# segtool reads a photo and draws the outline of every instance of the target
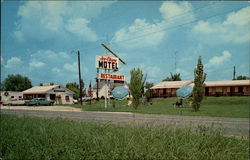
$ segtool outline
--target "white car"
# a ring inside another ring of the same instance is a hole
[[[23,99],[9,99],[11,100],[3,101],[3,105],[25,105],[25,100]]]
[[[74,99],[73,98],[73,103],[76,104],[78,103],[78,100]]]

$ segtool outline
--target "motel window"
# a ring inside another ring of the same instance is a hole
[[[71,101],[70,100],[69,96],[65,96],[66,103],[67,102]]]
[[[22,96],[19,96],[19,99],[22,99]]]
[[[14,98],[14,96],[11,96],[11,98]]]
[[[212,89],[212,94],[215,94],[216,90],[216,88],[214,86]]]
[[[223,89],[223,95],[226,95],[227,93],[227,88],[225,86]]]
[[[175,94],[176,90],[173,89],[171,93],[173,96]]]
[[[250,87],[246,87],[246,92],[250,92]]]

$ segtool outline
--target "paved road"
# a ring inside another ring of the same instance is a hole
[[[67,119],[80,121],[85,122],[110,123],[114,124],[129,125],[143,125],[154,126],[178,128],[182,127],[190,127],[193,129],[200,125],[206,126],[207,127],[211,127],[216,130],[220,129],[223,135],[247,136],[249,136],[249,118],[231,118],[215,117],[181,116],[160,115],[150,114],[141,114],[122,112],[83,112],[61,111],[47,111],[29,110],[7,109],[2,109],[0,113],[9,114],[13,114],[19,116],[43,117],[44,118],[55,118],[59,117]]]

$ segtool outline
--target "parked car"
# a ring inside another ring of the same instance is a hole
[[[23,99],[10,99],[6,101],[3,101],[3,105],[25,105],[25,102],[27,102]]]
[[[87,102],[93,100],[93,98],[91,97],[82,97],[82,102]],[[79,100],[80,102],[80,99]]]
[[[55,103],[52,101],[50,101],[43,98],[36,98],[34,99],[33,99],[25,103],[25,104],[29,106],[32,105],[30,106],[36,105],[34,106],[45,105],[52,105]]]
[[[78,100],[74,99],[73,98],[73,103],[76,104],[78,103]]]

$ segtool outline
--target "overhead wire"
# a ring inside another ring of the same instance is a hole
[[[186,13],[193,12],[195,13],[195,11],[206,8],[206,7],[210,7],[220,2],[213,2],[213,3],[206,5],[205,5],[201,7],[197,7],[192,10],[190,10],[181,14],[176,15],[169,18],[168,21],[163,23],[168,23],[173,21],[169,21],[169,20],[173,20],[175,17],[179,17],[185,15]],[[138,28],[132,32],[138,32],[142,30],[138,30],[143,28],[145,27],[146,28],[147,26],[151,27],[148,25],[152,25],[153,24],[149,24],[145,25],[138,26]],[[116,18],[118,17],[116,16],[112,17],[108,17],[107,15],[107,19]],[[95,47],[90,47],[90,49],[97,48]],[[101,21],[97,21],[99,22],[95,22],[98,23],[103,22]],[[114,33],[112,37],[116,36],[115,35],[115,33]],[[120,15],[119,13],[118,15]],[[100,39],[99,41],[101,41]],[[105,20],[106,22],[106,19]]]
[[[223,12],[219,13],[206,17],[198,19],[185,23],[174,26],[168,27],[166,27],[162,29],[152,32],[146,34],[142,34],[142,35],[131,38],[118,41],[115,42],[116,44],[119,43],[133,40],[141,38],[147,36],[154,34],[158,32],[160,32],[166,30],[174,29],[182,27],[186,25],[191,24],[197,22],[201,20],[205,20],[220,16],[221,16],[230,12],[237,10],[239,10],[245,7],[246,6],[242,7],[241,7],[230,10]],[[101,47],[93,47],[95,46],[91,47],[85,48],[86,50],[99,48]],[[112,45],[112,42],[111,43]]]
[[[185,12],[184,12],[181,14],[176,15],[168,18],[167,20],[162,22],[161,25],[168,24],[170,22],[174,22],[175,19],[178,19],[176,17],[186,16],[188,12],[189,13],[195,13],[197,11],[205,8],[215,6],[213,5],[220,3],[218,2],[214,2],[207,5],[203,5],[205,6],[195,8],[191,10],[189,10]],[[156,23],[152,23],[153,24],[147,24],[139,26],[137,26],[136,30],[131,31],[131,33],[135,33],[142,30],[140,29],[143,28],[149,28],[154,24],[156,25]],[[171,20],[173,21],[168,21]]]
[[[144,34],[133,38],[117,41],[116,42],[116,43],[123,42],[131,40],[133,40],[143,37],[159,32],[169,29],[173,29],[184,26],[185,25],[191,24],[197,22],[201,20],[201,19],[197,19],[197,20],[192,21],[178,25],[171,27],[167,27],[163,29],[159,30],[146,34]],[[236,10],[236,9],[232,9],[234,10],[231,10],[217,14],[203,18],[202,18],[202,20],[206,19],[210,19],[218,16],[221,16],[228,13],[233,11]],[[238,8],[237,9],[238,10],[243,8],[246,6]]]

